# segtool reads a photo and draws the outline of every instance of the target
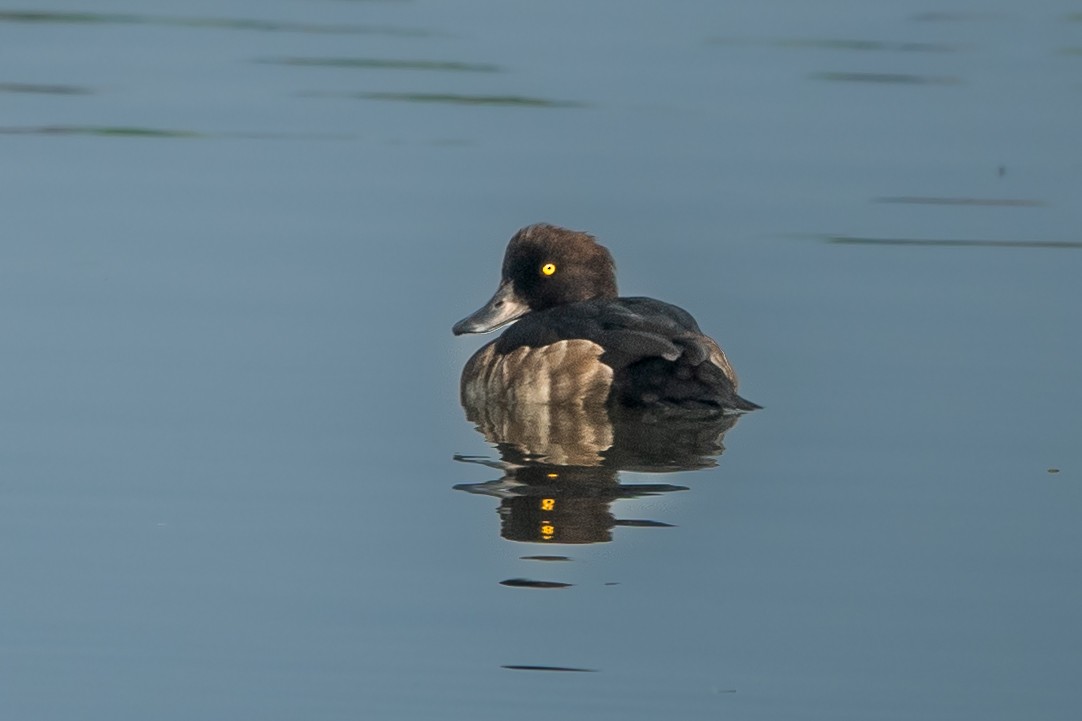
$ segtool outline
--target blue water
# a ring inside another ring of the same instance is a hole
[[[1082,605],[1082,376],[1079,123],[1082,119],[1082,19],[1073,3],[768,3],[249,2],[94,2],[0,6],[0,187],[4,228],[0,246],[0,719],[389,718],[1076,719]],[[740,420],[700,470],[607,469],[596,544],[508,540],[507,468],[458,406],[458,371],[483,339],[451,337],[450,327],[494,291],[504,244],[517,227],[543,220],[594,232],[615,254],[623,293],[659,297],[686,307],[727,350],[748,397],[766,408]],[[545,589],[502,583],[519,579],[571,585]]]

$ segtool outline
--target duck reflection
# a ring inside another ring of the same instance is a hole
[[[664,527],[670,524],[652,520],[616,518],[611,509],[612,501],[686,490],[686,486],[667,484],[621,484],[619,472],[667,473],[713,467],[723,450],[723,436],[737,421],[739,416],[723,416],[710,419],[687,419],[654,412],[585,404],[562,405],[481,403],[462,398],[467,417],[499,451],[500,461],[456,455],[457,460],[482,464],[501,470],[503,477],[484,483],[455,485],[456,489],[499,498],[500,535],[512,541],[569,544],[585,544],[611,541],[614,526]]]

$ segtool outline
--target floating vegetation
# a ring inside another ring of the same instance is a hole
[[[525,96],[507,95],[471,95],[440,93],[357,92],[359,93],[305,93],[306,97],[347,97],[368,100],[465,105],[523,107],[564,108],[586,107],[581,103],[570,101],[559,101]]]
[[[834,38],[782,38],[764,39],[742,38],[710,38],[706,41],[711,44],[764,46],[783,48],[835,50],[869,52],[887,52],[950,53],[959,50],[956,46],[937,43],[913,42],[903,42]]]
[[[953,197],[913,196],[890,196],[875,198],[873,202],[896,204],[913,204],[963,206],[1019,207],[1045,207],[1044,201],[1029,199],[995,198],[990,199],[980,198]]]
[[[500,585],[518,588],[558,589],[571,587],[574,584],[549,581],[543,581],[520,578],[513,578],[500,581]]]
[[[834,244],[861,245],[906,246],[1015,248],[1066,249],[1082,249],[1082,242],[1068,241],[1020,241],[998,240],[964,239],[928,239],[906,238],[880,238],[834,235],[820,236],[823,241]]]
[[[0,11],[0,22],[58,24],[116,24],[153,25],[198,28],[211,28],[268,32],[291,32],[325,34],[374,34],[419,37],[431,36],[436,34],[425,30],[383,26],[355,25],[330,25],[238,18],[212,18],[161,16],[120,13],[101,13],[46,11]]]
[[[390,69],[461,72],[492,73],[503,71],[500,67],[494,64],[470,63],[451,61],[407,60],[337,57],[281,57],[256,59],[260,63],[295,66],[376,69]]]
[[[950,76],[935,76],[895,73],[845,72],[823,72],[810,74],[809,78],[837,82],[846,82],[869,83],[904,85],[956,85],[961,83],[960,79]]]
[[[79,86],[51,84],[17,83],[0,83],[0,92],[38,94],[65,95],[86,95],[94,93],[88,88]]]
[[[511,670],[534,671],[567,672],[579,672],[590,673],[597,672],[596,669],[592,669],[572,667],[553,666],[541,665],[504,665],[500,668]]]

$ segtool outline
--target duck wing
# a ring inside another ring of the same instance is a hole
[[[509,352],[520,346],[540,347],[563,340],[586,340],[597,344],[603,351],[599,359],[614,370],[612,397],[630,406],[653,405],[735,412],[751,410],[760,407],[736,394],[737,379],[727,359],[717,343],[702,333],[693,317],[681,308],[655,299],[635,297],[584,301],[528,314],[511,326],[497,342],[499,352]]]

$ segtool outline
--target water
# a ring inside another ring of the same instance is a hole
[[[0,7],[2,169],[0,482],[0,718],[540,718],[953,719],[1076,718],[1082,600],[1080,310],[1080,16],[1070,3],[951,5],[620,3],[241,2],[184,4],[103,2]],[[479,341],[451,337],[449,327],[492,293],[504,243],[518,227],[541,219],[595,232],[615,253],[623,292],[660,297],[688,308],[730,354],[747,397],[766,406],[724,434],[725,450],[680,473],[637,463],[569,479],[565,494],[598,488],[586,502],[595,544],[510,540],[506,469],[457,404],[457,372]]]

